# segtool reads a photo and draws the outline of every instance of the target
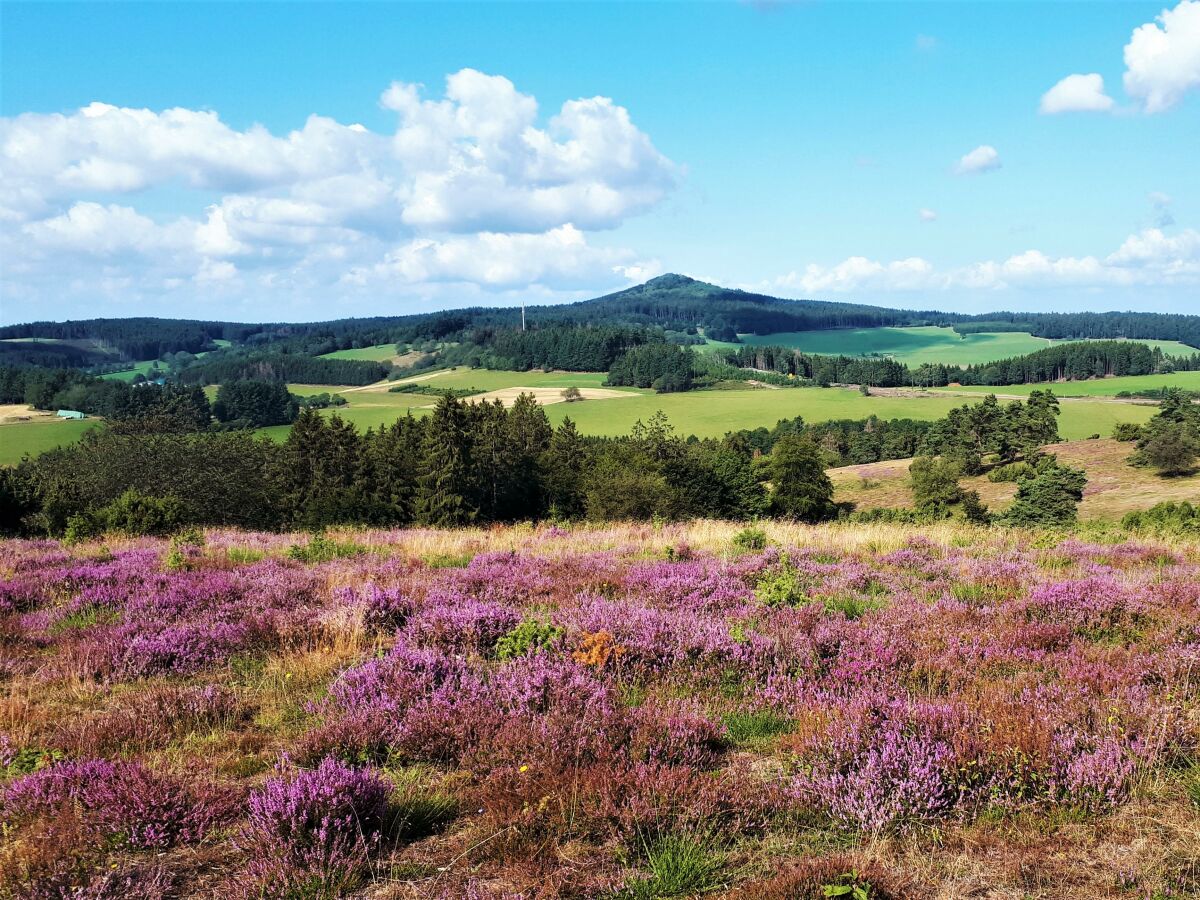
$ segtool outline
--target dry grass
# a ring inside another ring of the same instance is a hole
[[[1133,445],[1109,439],[1093,439],[1049,445],[1044,449],[1057,455],[1062,463],[1085,470],[1088,480],[1079,512],[1081,520],[1118,519],[1129,511],[1143,510],[1163,501],[1200,501],[1200,473],[1188,477],[1164,478],[1147,469],[1130,466],[1127,461]],[[911,460],[905,459],[830,469],[838,501],[852,501],[861,509],[907,507],[913,504],[907,476]],[[992,483],[983,475],[962,480],[963,487],[977,491],[985,504],[994,509],[1003,509],[1015,495],[1016,487],[1013,483]]]

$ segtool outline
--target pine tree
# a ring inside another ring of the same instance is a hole
[[[475,518],[476,512],[467,501],[471,492],[470,477],[470,449],[464,404],[447,392],[441,397],[427,423],[422,444],[422,471],[419,476],[414,508],[414,518],[422,524],[438,527],[452,527],[466,524]]]

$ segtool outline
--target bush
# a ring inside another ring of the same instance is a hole
[[[1200,508],[1186,501],[1181,503],[1169,502],[1159,503],[1147,510],[1131,512],[1123,517],[1121,525],[1125,530],[1173,536],[1182,536],[1200,534]]]
[[[131,536],[165,535],[177,530],[184,522],[185,513],[183,503],[176,497],[152,497],[131,488],[107,505],[90,511],[73,515],[68,519],[64,539],[69,543],[94,537],[113,530]]]
[[[1123,442],[1133,442],[1138,440],[1142,437],[1143,431],[1143,427],[1134,423],[1119,423],[1113,428],[1112,436],[1115,440]]]
[[[255,855],[251,872],[264,889],[264,896],[290,896],[334,897],[356,886],[373,850],[377,848],[388,814],[389,784],[367,771],[353,769],[328,757],[314,770],[302,771],[293,776],[270,778],[264,787],[251,796],[246,838]]]
[[[323,534],[317,534],[312,537],[306,545],[294,544],[289,547],[286,554],[289,559],[311,564],[327,562],[335,559],[361,555],[367,552],[366,547],[350,542],[338,542]]]
[[[1021,481],[1014,503],[1000,518],[1005,525],[1035,527],[1059,527],[1073,524],[1076,520],[1078,505],[1082,498],[1086,477],[1083,471],[1053,464],[1035,477]]]
[[[734,549],[742,552],[759,551],[765,549],[768,539],[766,532],[762,528],[752,527],[743,529],[733,536],[732,543]]]
[[[565,634],[564,629],[547,623],[534,620],[525,620],[504,635],[496,642],[495,651],[496,658],[502,661],[539,653],[560,639]]]

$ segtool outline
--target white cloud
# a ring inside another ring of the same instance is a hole
[[[998,169],[1002,166],[997,149],[989,145],[980,145],[959,159],[954,168],[955,173],[960,175],[981,174]]]
[[[583,286],[600,281],[610,283],[615,277],[638,281],[662,270],[656,261],[637,260],[631,250],[592,247],[580,230],[568,224],[541,234],[482,233],[469,236],[455,236],[439,240],[424,238],[413,240],[389,252],[382,262],[353,270],[345,277],[348,283],[359,285],[400,280],[407,283],[447,282],[468,282],[491,288],[506,288],[535,283],[556,288]]]
[[[1141,102],[1146,113],[1159,113],[1178,103],[1186,92],[1200,86],[1200,0],[1183,0],[1176,7],[1162,12],[1154,22],[1144,24],[1134,30],[1124,50],[1125,65],[1124,86],[1127,93]]]
[[[867,293],[933,291],[990,291],[1017,288],[1051,289],[1065,287],[1087,288],[1200,285],[1200,231],[1185,230],[1172,237],[1153,227],[1129,236],[1116,251],[1106,256],[1054,257],[1034,248],[998,261],[985,261],[941,271],[926,259],[915,257],[885,263],[856,255],[830,267],[812,264],[777,279],[768,287],[810,297],[833,293]]]
[[[346,284],[347,273],[384,269],[403,283],[476,280],[485,290],[536,282],[567,284],[598,273],[603,287],[620,286],[626,275],[655,268],[632,251],[596,249],[587,243],[585,232],[612,228],[660,203],[674,188],[681,172],[634,123],[627,110],[605,96],[568,100],[542,120],[536,98],[522,93],[506,78],[465,69],[448,76],[442,98],[428,98],[420,85],[394,83],[379,100],[398,115],[394,131],[385,134],[313,114],[299,129],[279,135],[257,124],[239,131],[212,111],[177,108],[158,111],[92,103],[70,114],[28,113],[0,120],[0,251],[20,264],[5,266],[4,291],[11,296],[55,295],[102,284],[135,292],[219,282],[265,291],[319,291]],[[166,197],[177,211],[170,222],[143,210],[162,208]]]
[[[1042,96],[1039,111],[1044,114],[1055,114],[1076,111],[1110,111],[1115,102],[1105,94],[1103,78],[1100,74],[1072,74],[1062,79]]]
[[[928,208],[922,208],[918,210],[918,217],[921,222],[928,223],[936,221],[938,217],[936,211]]]
[[[934,50],[938,47],[939,43],[938,39],[934,36],[923,34],[918,34],[915,40],[915,46],[918,51],[925,52],[930,52]]]

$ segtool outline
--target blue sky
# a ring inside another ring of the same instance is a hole
[[[0,320],[152,314],[255,320],[386,314],[465,305],[561,301],[596,295],[668,270],[777,295],[959,310],[1127,308],[1200,313],[1200,0],[1160,3],[392,4],[3,4],[0,64]]]

